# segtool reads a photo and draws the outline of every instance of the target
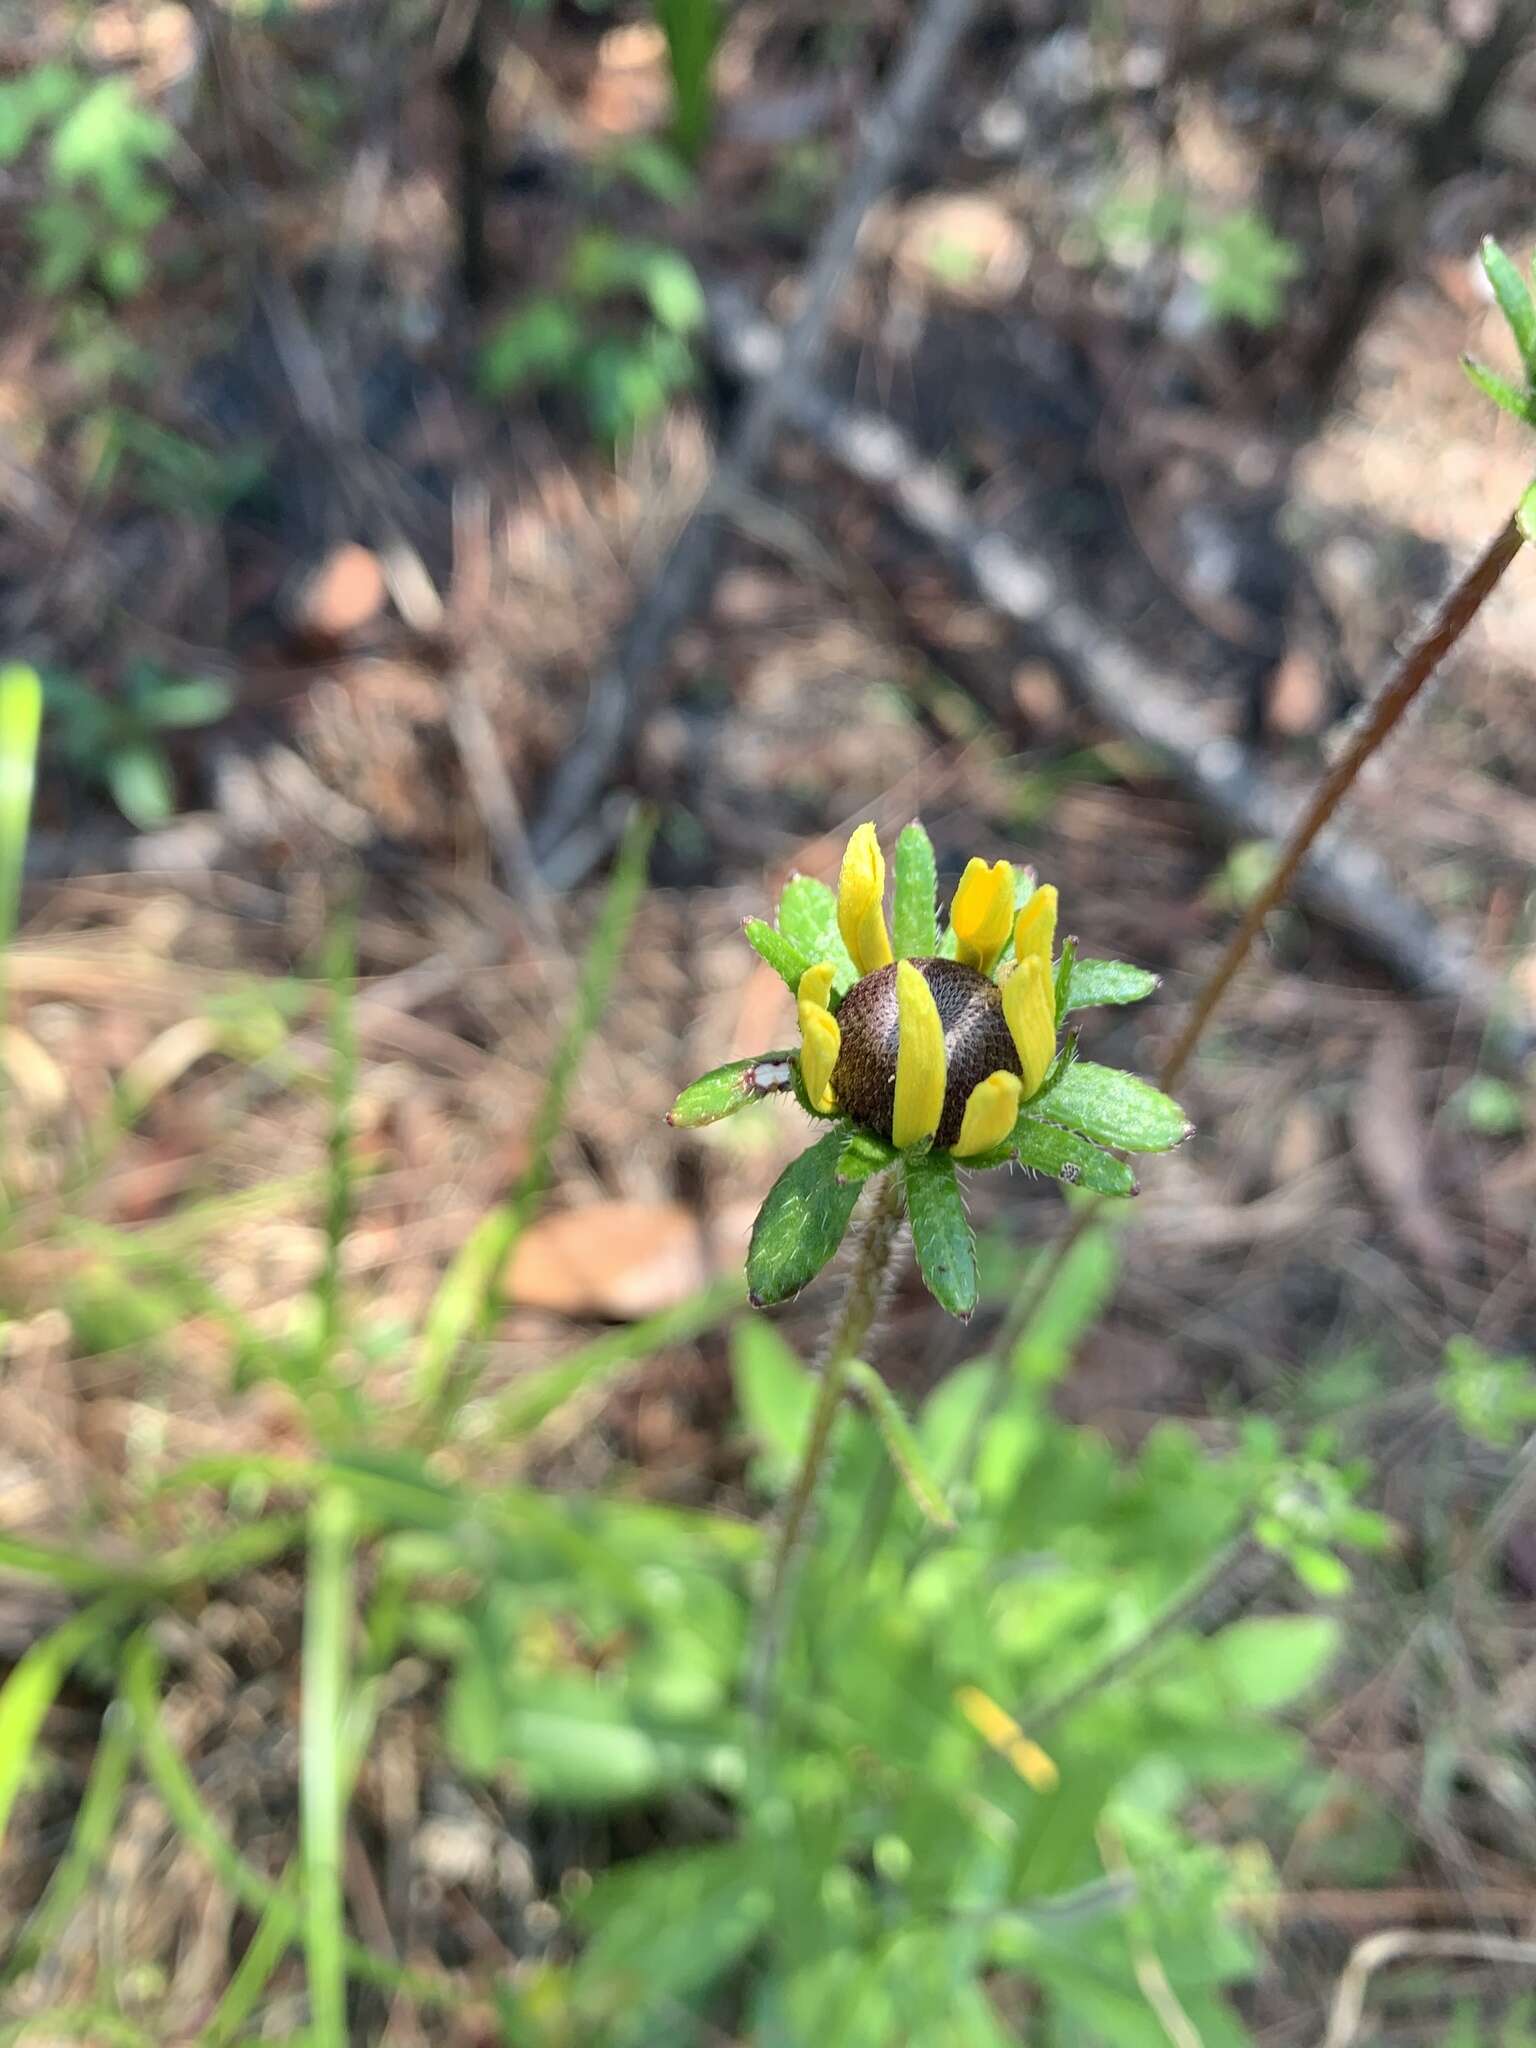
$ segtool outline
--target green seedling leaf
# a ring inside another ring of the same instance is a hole
[[[1482,265],[1501,311],[1513,335],[1529,383],[1536,384],[1536,310],[1530,292],[1515,265],[1493,236],[1483,237],[1480,250]]]
[[[890,1461],[924,1519],[935,1527],[952,1534],[957,1525],[940,1486],[928,1466],[925,1455],[903,1411],[879,1373],[863,1361],[852,1361],[847,1368],[849,1381],[871,1415]]]
[[[1133,1004],[1149,997],[1160,985],[1160,977],[1130,963],[1082,958],[1073,964],[1069,996],[1062,1014],[1094,1006]]]
[[[750,918],[744,921],[743,930],[748,942],[761,958],[781,976],[792,994],[797,993],[800,979],[814,963],[793,941],[760,919]]]
[[[772,1305],[800,1292],[838,1250],[861,1190],[837,1179],[837,1163],[847,1143],[846,1126],[833,1129],[785,1168],[771,1189],[754,1223],[747,1261],[748,1292],[755,1306]]]
[[[648,252],[643,271],[644,292],[655,317],[671,334],[684,335],[696,332],[707,322],[707,306],[696,272],[686,258],[674,250],[655,249]]]
[[[534,298],[496,327],[480,353],[477,375],[482,392],[489,397],[506,397],[533,386],[564,381],[584,342],[581,319],[564,301],[547,295]]]
[[[175,792],[168,760],[157,744],[147,742],[122,746],[111,754],[104,765],[104,778],[114,800],[126,818],[140,830],[150,830],[167,822],[175,813]]]
[[[849,1183],[860,1183],[894,1163],[898,1155],[895,1147],[871,1131],[855,1128],[838,1160],[837,1173],[839,1180]]]
[[[954,1161],[947,1152],[904,1153],[903,1158],[908,1210],[919,1269],[930,1292],[948,1312],[968,1320],[978,1299],[978,1276],[974,1237],[965,1212]]]
[[[300,1793],[306,1972],[316,2048],[347,2048],[346,1915],[343,1882],[349,1779],[343,1753],[355,1601],[356,1507],[348,1492],[339,1487],[324,1489],[311,1506],[302,1646]]]
[[[1056,1027],[1059,1034],[1065,1018],[1072,1006],[1072,993],[1078,963],[1076,938],[1068,937],[1065,941],[1056,968],[1054,990]]]
[[[893,941],[896,958],[930,958],[936,954],[938,941],[935,903],[937,882],[935,852],[922,822],[914,821],[902,830],[897,843],[894,867]]]
[[[1016,1132],[1017,1156],[1021,1164],[1070,1185],[1076,1185],[1107,1196],[1130,1197],[1140,1192],[1132,1169],[1123,1161],[1103,1151],[1074,1131],[1042,1122],[1021,1123]]]
[[[1516,510],[1516,520],[1523,539],[1530,545],[1536,545],[1536,483],[1532,483],[1523,493]]]
[[[1536,426],[1536,395],[1519,392],[1504,379],[1473,358],[1465,355],[1461,358],[1463,371],[1483,394],[1508,413],[1530,426]]]
[[[809,876],[794,875],[782,892],[777,911],[777,923],[779,931],[811,962],[830,962],[834,968],[834,991],[841,996],[859,977],[838,929],[835,894],[825,884]]]
[[[1041,1119],[1079,1132],[1097,1142],[1131,1152],[1159,1152],[1174,1148],[1190,1135],[1192,1127],[1175,1101],[1132,1074],[1079,1060],[1069,1065],[1022,1113],[1026,1121]]]
[[[149,724],[166,729],[183,729],[200,727],[223,719],[234,707],[235,695],[229,684],[219,678],[199,677],[161,682],[144,693],[143,714]]]
[[[726,1063],[699,1078],[682,1091],[665,1120],[675,1127],[689,1129],[704,1127],[735,1114],[738,1110],[772,1092],[790,1086],[795,1054],[790,1050],[770,1051],[754,1058]]]

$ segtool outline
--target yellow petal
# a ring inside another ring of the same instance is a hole
[[[1037,889],[1019,912],[1015,928],[1015,954],[1020,962],[1032,955],[1040,957],[1048,972],[1052,966],[1058,903],[1058,894],[1054,886],[1047,884]]]
[[[814,1007],[825,1010],[830,1007],[830,994],[835,972],[833,965],[829,963],[818,963],[805,971],[800,978],[797,988],[797,1003],[802,1006],[808,1003]]]
[[[967,1101],[959,1137],[951,1149],[954,1156],[962,1158],[988,1151],[1008,1137],[1014,1127],[1022,1094],[1020,1078],[1005,1071],[997,1071],[975,1086]]]
[[[826,1113],[834,1107],[834,1099],[830,1084],[840,1051],[841,1035],[837,1021],[828,1010],[802,997],[798,1005],[802,1044],[800,1067],[807,1098],[816,1111]]]
[[[1021,1062],[1023,1096],[1027,1099],[1038,1090],[1055,1051],[1054,995],[1049,975],[1037,954],[1031,953],[1021,960],[1002,988],[1004,1013]]]
[[[1013,921],[1014,888],[1012,864],[1001,860],[989,867],[983,860],[974,857],[967,865],[951,904],[951,919],[957,939],[957,956],[961,962],[989,974],[1006,944]]]
[[[905,959],[897,965],[898,1038],[891,1140],[899,1149],[911,1146],[935,1134],[942,1113],[946,1087],[946,1062],[943,1027],[934,997],[922,973]]]
[[[986,1693],[973,1685],[957,1689],[954,1698],[963,1715],[988,1745],[1005,1757],[1019,1775],[1037,1792],[1052,1792],[1059,1784],[1059,1773],[1053,1761],[1039,1746],[1028,1738],[1013,1717]]]
[[[891,963],[893,955],[883,912],[885,865],[873,822],[866,822],[857,828],[846,847],[840,874],[837,913],[839,930],[861,977]]]

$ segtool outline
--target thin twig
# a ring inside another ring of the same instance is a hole
[[[1377,1933],[1356,1944],[1337,1986],[1322,2048],[1351,2048],[1360,2026],[1370,1979],[1377,1970],[1393,1962],[1409,1957],[1508,1963],[1536,1969],[1536,1941],[1469,1930],[1459,1932],[1429,1933],[1413,1929],[1397,1929]]]
[[[750,1709],[759,1726],[766,1725],[772,1712],[774,1681],[792,1606],[799,1560],[830,1447],[832,1431],[846,1387],[848,1363],[861,1354],[894,1280],[905,1212],[900,1177],[890,1171],[881,1178],[859,1238],[838,1314],[827,1336],[821,1363],[819,1391],[801,1462],[779,1526],[768,1587],[761,1611],[748,1691]]]
[[[1523,536],[1513,516],[1447,595],[1424,634],[1407,651],[1357,727],[1349,744],[1325,775],[1304,812],[1291,831],[1283,853],[1264,888],[1253,898],[1215,969],[1206,978],[1199,997],[1162,1069],[1162,1085],[1170,1088],[1180,1076],[1218,1006],[1270,915],[1283,902],[1314,844],[1357,779],[1366,761],[1381,747],[1452,647],[1456,644],[1520,550]]]
[[[542,860],[583,823],[597,801],[656,683],[677,632],[705,605],[717,574],[730,507],[748,493],[790,408],[790,387],[812,370],[824,347],[832,318],[852,266],[858,235],[867,215],[920,136],[958,44],[978,9],[979,0],[927,0],[888,92],[867,121],[862,148],[805,269],[799,313],[782,336],[774,329],[777,361],[762,371],[708,487],[624,630],[609,666],[594,681],[584,728],[553,779],[546,809],[534,829],[534,847]]]

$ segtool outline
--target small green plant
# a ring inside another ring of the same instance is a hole
[[[480,388],[491,398],[505,398],[523,391],[569,391],[578,398],[594,433],[610,446],[620,444],[659,415],[673,396],[694,384],[698,370],[693,341],[706,319],[702,292],[692,267],[676,250],[593,231],[581,235],[570,249],[558,288],[531,298],[499,324],[482,349],[479,367]]]
[[[1186,271],[1200,289],[1208,316],[1214,319],[1234,319],[1259,328],[1275,325],[1284,311],[1286,289],[1301,270],[1301,255],[1294,244],[1276,235],[1261,216],[1249,209],[1216,211],[1169,189],[1145,193],[1119,193],[1102,205],[1095,220],[1096,237],[1104,252],[1124,265],[1140,262],[1153,248],[1177,248]]]
[[[1473,383],[1499,407],[1529,427],[1536,428],[1536,304],[1516,265],[1491,235],[1481,243],[1480,258],[1490,286],[1516,346],[1525,379],[1521,390],[1467,354],[1462,357],[1463,368]],[[1536,543],[1536,482],[1525,491],[1515,517],[1524,540]]]
[[[53,674],[44,678],[45,729],[63,765],[84,779],[101,784],[129,821],[144,831],[163,824],[176,813],[175,783],[164,739],[168,733],[213,724],[229,713],[235,698],[227,682],[211,677],[172,677],[148,662],[135,662],[124,673],[119,690],[107,697],[72,676]]]
[[[1524,1440],[1536,1424],[1536,1369],[1527,1357],[1495,1357],[1469,1337],[1452,1339],[1446,1346],[1443,1370],[1438,1385],[1439,1397],[1468,1436],[1506,1449]]]
[[[35,282],[41,291],[59,295],[92,284],[115,300],[132,297],[144,288],[150,273],[148,238],[167,212],[171,201],[160,170],[175,144],[175,130],[140,105],[128,80],[118,77],[99,79],[69,65],[48,62],[0,85],[0,165],[16,163],[37,138],[47,136],[45,162],[50,195],[33,207],[26,223],[36,251]]]

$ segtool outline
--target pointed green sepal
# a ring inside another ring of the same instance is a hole
[[[859,1184],[893,1164],[899,1155],[895,1147],[872,1131],[855,1127],[837,1163],[837,1176],[840,1181],[851,1184]]]
[[[871,1416],[892,1465],[926,1522],[949,1534],[958,1527],[941,1488],[930,1469],[917,1438],[897,1400],[878,1373],[864,1361],[854,1360],[847,1367],[849,1382]]]
[[[914,820],[900,833],[896,847],[893,913],[893,949],[897,958],[933,958],[937,952],[938,941],[935,903],[937,882],[935,854],[930,838],[920,821]]]
[[[840,1246],[860,1194],[859,1186],[842,1183],[836,1176],[836,1164],[847,1142],[847,1127],[843,1125],[829,1132],[787,1166],[771,1188],[753,1225],[746,1269],[750,1299],[759,1308],[793,1296],[818,1274]]]
[[[1021,1120],[1016,1135],[1016,1156],[1023,1166],[1048,1175],[1068,1185],[1076,1185],[1102,1195],[1125,1198],[1139,1193],[1138,1184],[1129,1165],[1091,1143],[1074,1131],[1040,1121]]]
[[[728,1063],[700,1077],[682,1091],[665,1120],[676,1128],[693,1129],[713,1124],[771,1093],[793,1087],[798,1057],[790,1050],[767,1052],[755,1058]]]
[[[1183,1143],[1193,1128],[1177,1103],[1141,1079],[1123,1071],[1079,1060],[1071,1064],[1053,1084],[1050,1080],[1024,1112],[1028,1120],[1042,1120],[1074,1130],[1099,1143],[1130,1152],[1161,1152]]]
[[[1527,425],[1536,427],[1536,395],[1519,392],[1504,379],[1469,355],[1461,357],[1462,368],[1473,384],[1497,405]]]
[[[967,1320],[978,1302],[978,1278],[974,1238],[966,1215],[953,1159],[946,1151],[907,1152],[902,1155],[908,1210],[919,1269],[928,1289],[946,1311]]]
[[[1068,997],[1063,1014],[1090,1007],[1127,1005],[1144,1000],[1160,986],[1160,977],[1130,963],[1095,959],[1079,959],[1073,966]],[[1060,1005],[1060,983],[1058,979],[1058,1001]]]
[[[748,942],[764,962],[778,972],[792,994],[797,993],[800,979],[815,962],[794,943],[761,919],[750,918],[744,921],[743,930]]]
[[[1060,958],[1057,963],[1055,975],[1055,1020],[1058,1033],[1072,1005],[1072,989],[1077,966],[1077,939],[1070,936],[1064,942]]]
[[[810,962],[830,962],[834,969],[834,991],[841,996],[859,977],[838,928],[835,896],[830,888],[816,879],[796,874],[782,892],[777,911],[778,932]]]
[[[1529,290],[1515,265],[1493,236],[1484,236],[1480,249],[1482,265],[1501,311],[1513,335],[1529,384],[1536,385],[1536,309]]]

